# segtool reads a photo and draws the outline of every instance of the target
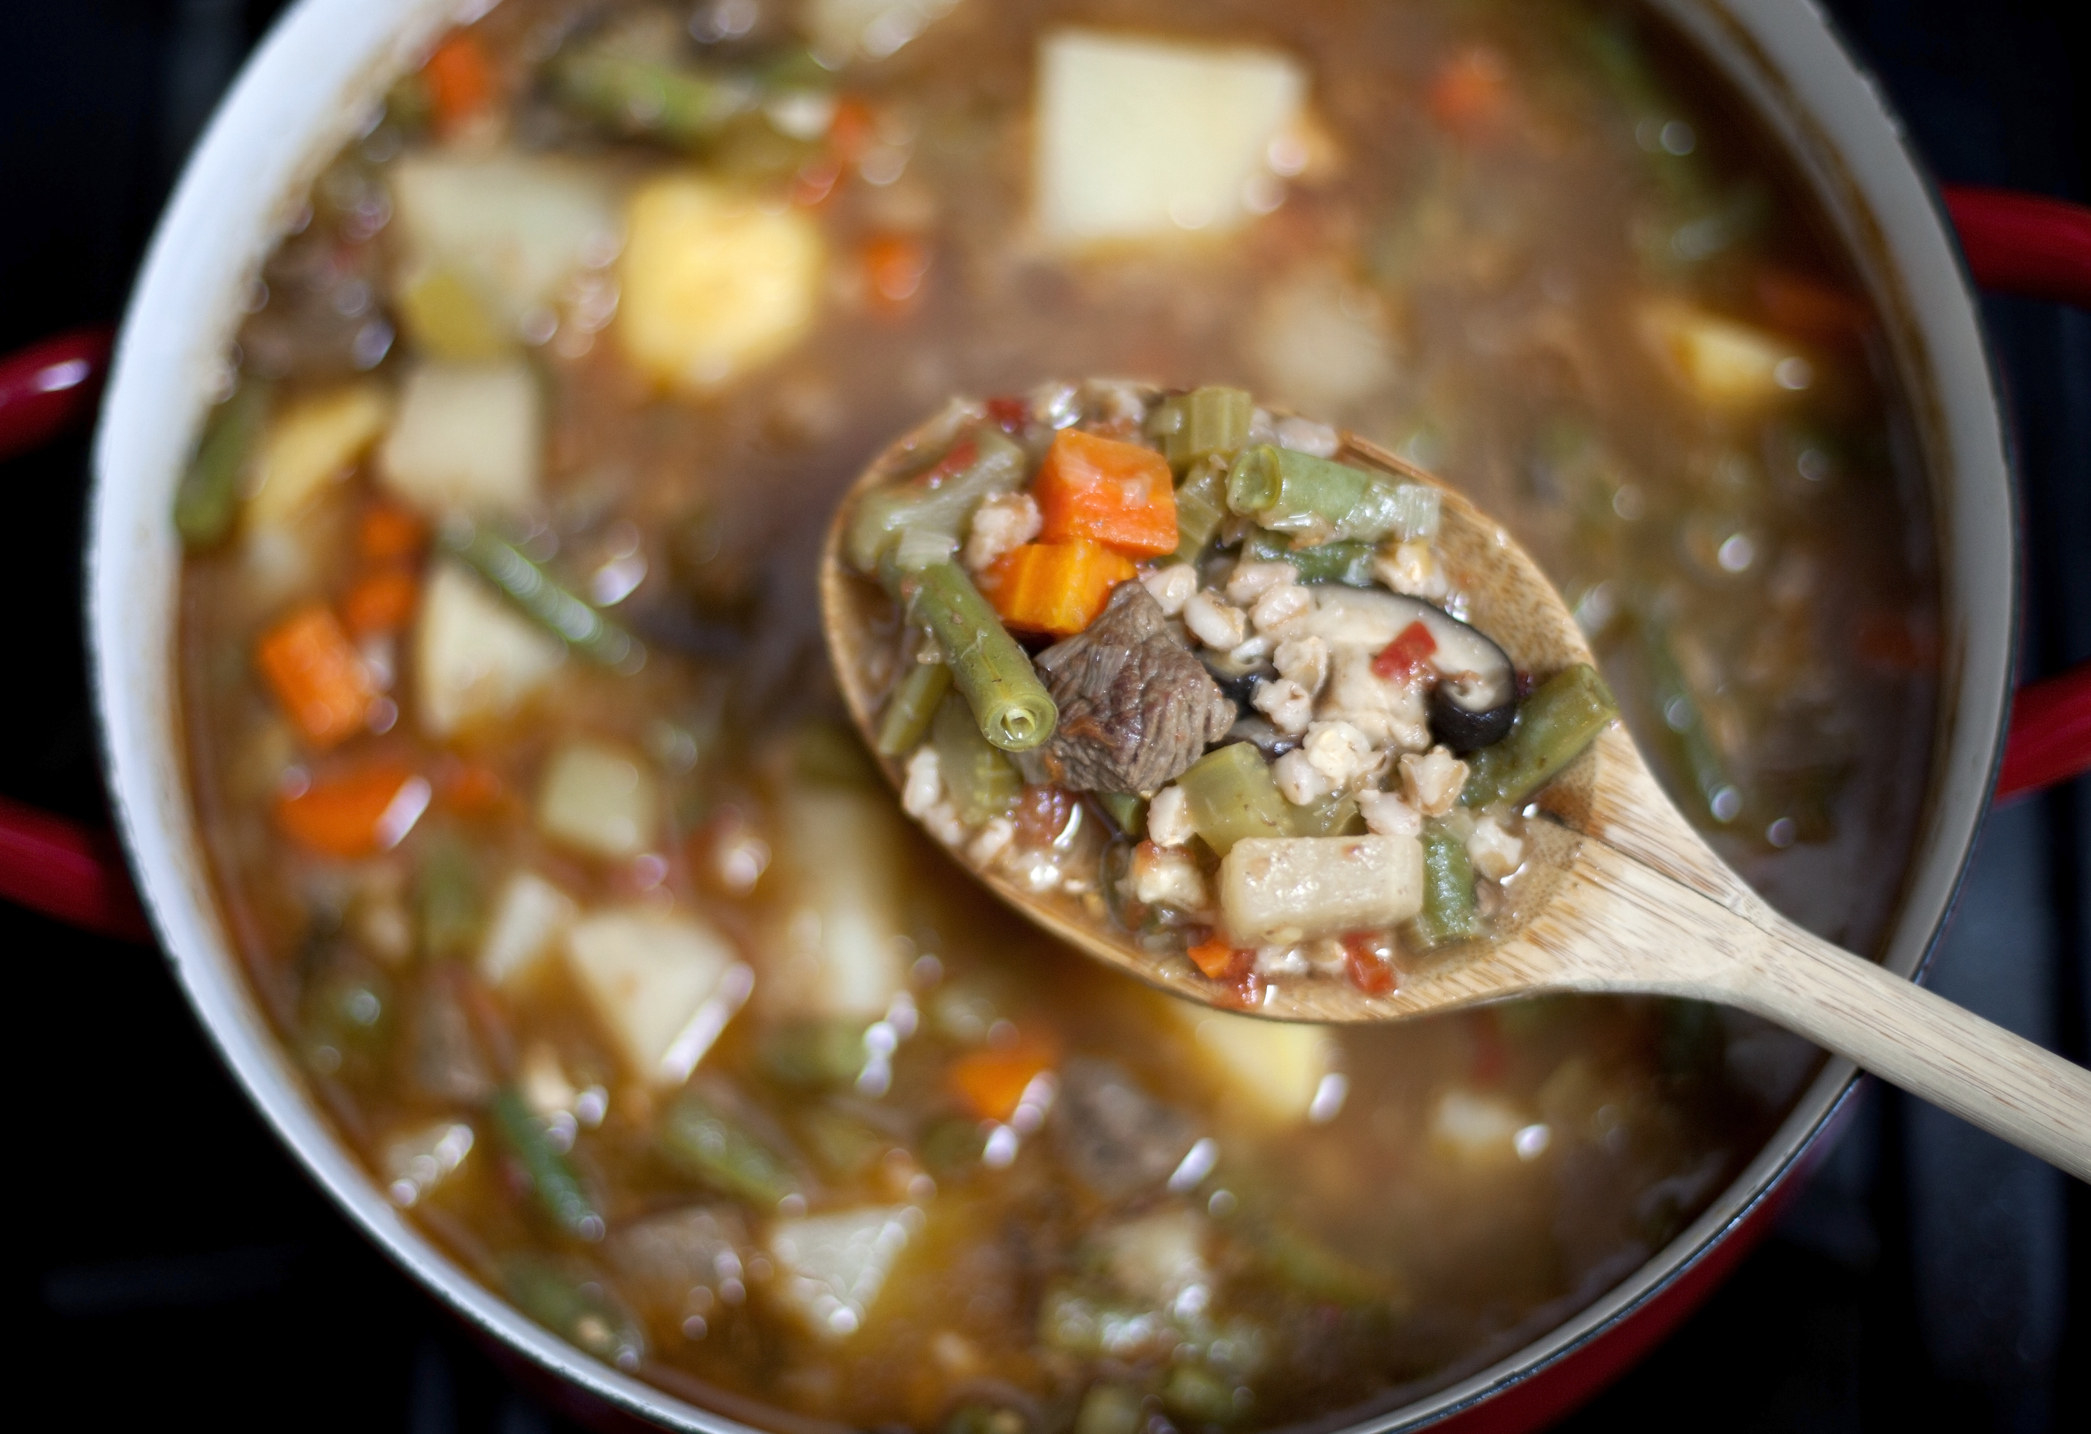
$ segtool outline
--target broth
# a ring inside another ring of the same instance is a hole
[[[1333,1422],[1413,1397],[1509,1352],[1615,1285],[1686,1225],[1758,1149],[1816,1065],[1812,1049],[1726,1012],[1659,1000],[1542,1000],[1378,1030],[1285,1027],[1191,1009],[1074,958],[998,907],[904,821],[845,730],[819,647],[812,565],[831,504],[893,433],[951,393],[1020,394],[1054,374],[1239,385],[1396,447],[1502,517],[1569,593],[1638,736],[1690,816],[1785,911],[1848,946],[1869,950],[1895,900],[1929,756],[1936,612],[1922,483],[1899,446],[1878,325],[1799,189],[1705,74],[1632,10],[1602,3],[820,3],[806,14],[890,17],[833,70],[805,62],[784,7],[505,1],[393,92],[384,117],[315,182],[308,217],[264,265],[185,504],[180,666],[192,790],[228,927],[258,996],[348,1146],[470,1271],[567,1339],[672,1391],[764,1423],[1098,1433]],[[1263,152],[1232,229],[1070,249],[1041,237],[1032,182],[1039,37],[1072,26],[1249,46],[1267,99],[1274,55],[1304,79],[1304,105]],[[711,87],[599,92],[653,62],[703,69]],[[704,262],[753,280],[707,290]]]

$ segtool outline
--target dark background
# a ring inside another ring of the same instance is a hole
[[[46,1385],[93,1426],[189,1413],[224,1429],[277,1426],[526,1431],[562,1427],[325,1204],[262,1126],[209,1050],[165,968],[150,951],[87,938],[0,906],[0,961],[10,1002],[0,1064],[0,1145],[9,1192],[6,1234],[18,1403]],[[2091,1191],[1931,1109],[1872,1087],[1842,1142],[1768,1240],[1678,1335],[1565,1426],[1588,1432],[1682,1421],[1694,1430],[2091,1430]],[[217,95],[279,7],[260,0],[4,0],[0,12],[0,353],[61,327],[117,318],[164,194]],[[2086,117],[2091,47],[2066,27],[2071,5],[2014,0],[1831,0],[1854,50],[1881,78],[1939,178],[2091,199]],[[2091,1015],[2091,781],[1995,812],[1931,981],[1942,993],[2084,1062]],[[0,611],[14,656],[0,717],[0,792],[90,819],[104,816],[76,612],[86,445],[81,437],[0,469],[0,508],[19,543],[0,566]],[[2008,299],[1984,307],[2005,379],[2021,458],[2027,597],[2020,670],[2032,678],[2091,657],[2091,314]]]

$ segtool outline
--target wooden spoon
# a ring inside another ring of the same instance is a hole
[[[1659,994],[1731,1005],[1778,1024],[2091,1182],[2091,1073],[1803,930],[1767,905],[1693,831],[1660,789],[1624,727],[1615,722],[1536,798],[1542,812],[1526,826],[1535,859],[1497,925],[1501,939],[1401,963],[1397,989],[1372,996],[1339,979],[1308,977],[1275,984],[1255,1015],[1337,1023],[1389,1020],[1525,995],[1574,991]],[[1454,489],[1367,441],[1344,434],[1339,460],[1437,486],[1444,492],[1437,549],[1456,588],[1470,598],[1470,622],[1497,642],[1520,671],[1549,672],[1594,659],[1566,604],[1526,551]],[[948,441],[949,417],[923,425],[885,451],[854,484],[829,527],[821,564],[822,618],[831,658],[852,717],[869,744],[897,631],[894,604],[876,584],[850,571],[840,556],[845,521],[857,494],[890,482],[929,444]],[[1048,931],[1099,960],[1190,999],[1217,1004],[1225,989],[1203,977],[1182,955],[1156,956],[1098,921],[1071,896],[1034,893],[1000,871],[974,873],[1004,901]],[[889,782],[902,781],[898,762],[880,761]]]

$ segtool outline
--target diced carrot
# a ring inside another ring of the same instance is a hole
[[[1410,680],[1423,670],[1438,646],[1424,622],[1418,620],[1405,627],[1372,661],[1372,672],[1383,680]]]
[[[1236,981],[1246,974],[1253,959],[1253,952],[1233,947],[1220,932],[1214,932],[1204,941],[1188,948],[1187,955],[1203,975],[1215,981]]]
[[[277,699],[307,740],[318,748],[330,747],[363,729],[376,691],[369,669],[334,614],[324,604],[312,603],[298,609],[263,635],[256,649],[256,662]]]
[[[1174,487],[1169,463],[1161,454],[1149,448],[1069,428],[1055,436],[1032,487],[1043,521],[1040,540],[1049,544],[1087,539],[1135,556],[1157,556],[1174,552],[1179,544]]]
[[[500,811],[507,803],[509,794],[507,785],[497,770],[482,763],[454,758],[438,771],[436,784],[440,797],[448,808],[468,816],[486,816]]]
[[[979,587],[1006,624],[1013,629],[1041,632],[1064,637],[1082,631],[1102,612],[1115,585],[1135,577],[1135,565],[1122,555],[1090,542],[1025,544],[1007,554],[979,576]]]
[[[384,759],[318,778],[302,791],[277,799],[275,814],[280,829],[295,841],[315,851],[346,859],[361,858],[397,845],[427,808],[431,793],[430,784],[401,762]]]
[[[948,1070],[951,1089],[968,1112],[978,1119],[1007,1122],[1015,1113],[1027,1088],[1039,1075],[1052,1068],[1059,1058],[1058,1043],[1045,1036],[1025,1034],[1009,1047],[980,1049],[960,1057]]]
[[[1384,933],[1368,932],[1345,936],[1342,942],[1351,983],[1363,994],[1376,995],[1390,992],[1396,987],[1396,975],[1392,960],[1393,950]]]
[[[1463,134],[1477,134],[1498,124],[1505,116],[1510,95],[1508,68],[1496,50],[1478,45],[1462,49],[1444,64],[1430,84],[1428,103],[1432,116],[1442,127]]]
[[[1864,336],[1873,326],[1873,317],[1866,305],[1853,295],[1819,279],[1786,269],[1768,268],[1758,274],[1755,285],[1759,305],[1766,320],[1776,329],[1822,343],[1850,343]]]
[[[387,501],[378,501],[365,509],[358,527],[357,546],[359,556],[367,562],[376,563],[395,562],[413,558],[419,553],[427,537],[426,527],[418,516],[403,506]]]
[[[857,162],[869,150],[876,138],[876,115],[864,100],[846,95],[837,102],[827,135],[828,151],[839,165],[848,166]]]
[[[430,57],[423,71],[435,127],[442,133],[454,133],[475,120],[492,106],[495,89],[495,76],[489,55],[474,34],[460,31],[445,39]]]
[[[862,251],[862,262],[868,293],[874,310],[890,315],[898,315],[911,309],[919,299],[931,262],[930,251],[921,240],[910,235],[890,234],[876,237],[866,243]]]
[[[418,580],[411,570],[398,567],[383,567],[367,573],[349,589],[342,602],[343,617],[349,631],[358,636],[396,631],[403,627],[412,615],[418,598]]]

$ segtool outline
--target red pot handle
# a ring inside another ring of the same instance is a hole
[[[88,930],[142,940],[151,937],[121,855],[110,835],[0,798],[0,896]],[[1949,186],[1944,194],[1973,277],[1988,289],[2091,307],[2091,209],[2046,198],[1996,190]],[[67,332],[0,360],[0,460],[46,441],[92,414],[110,353],[110,329],[100,326]],[[2062,675],[2018,692],[1996,795],[2006,799],[2091,771],[2091,662]]]

